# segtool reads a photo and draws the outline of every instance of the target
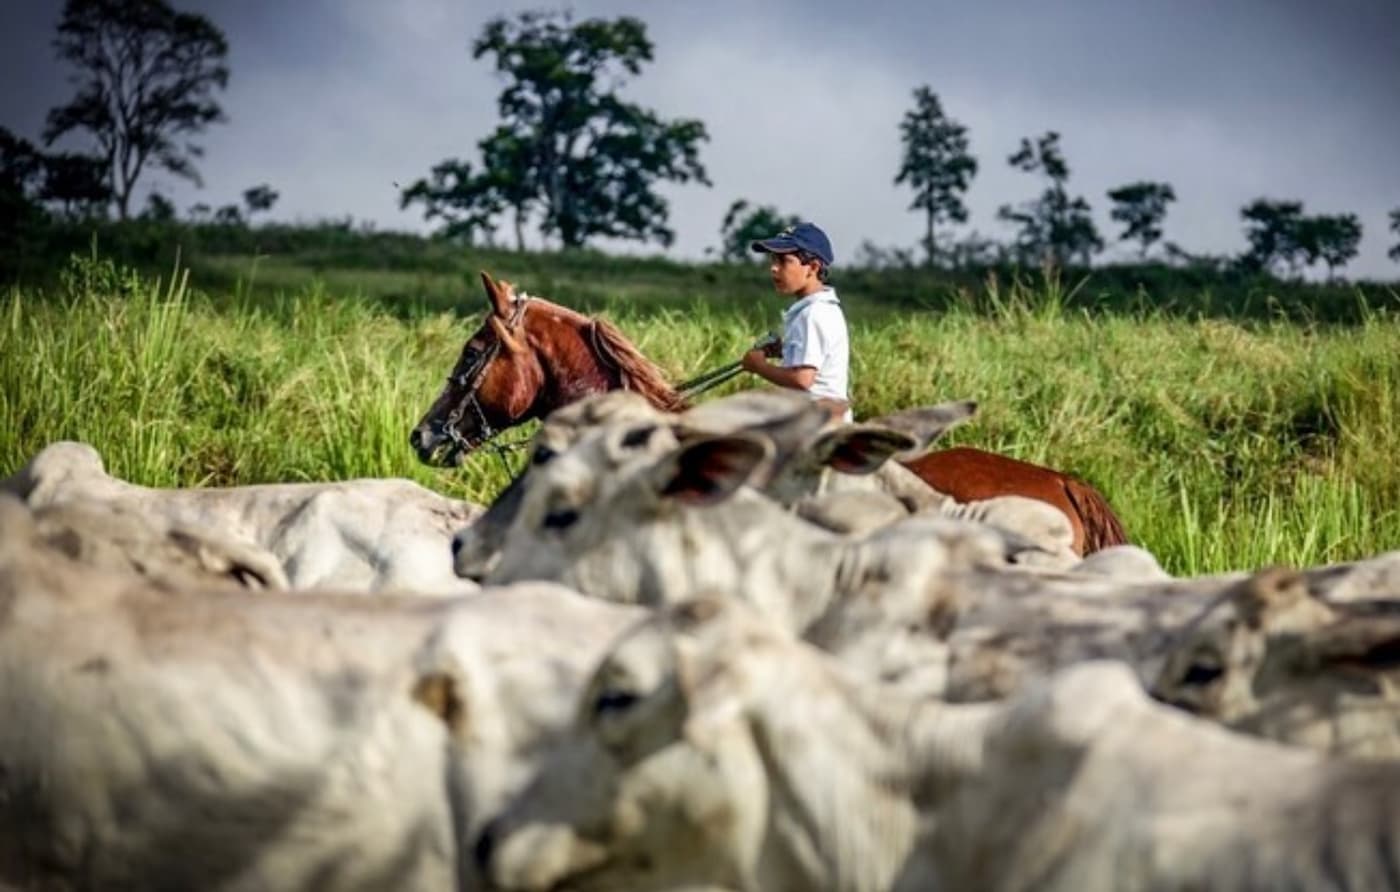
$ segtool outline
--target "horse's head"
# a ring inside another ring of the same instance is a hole
[[[490,308],[484,322],[468,339],[442,391],[408,437],[420,460],[427,464],[454,465],[496,433],[528,420],[546,379],[540,359],[525,331],[524,320],[530,298],[516,295],[509,282],[497,282],[483,271],[481,275]]]

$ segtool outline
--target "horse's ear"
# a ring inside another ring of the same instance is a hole
[[[512,304],[510,292],[483,270],[480,274],[485,292],[489,303],[496,316],[505,319],[509,319],[511,315]]]
[[[519,353],[525,351],[525,346],[500,318],[494,316],[489,318],[489,322],[500,344],[508,351],[512,353]]]

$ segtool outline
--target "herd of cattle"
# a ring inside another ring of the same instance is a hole
[[[784,392],[751,392],[666,415],[625,391],[578,401],[545,419],[528,466],[486,511],[399,479],[181,490],[144,488],[111,477],[91,446],[55,442],[0,485],[0,889],[1010,890],[1400,889],[1400,553],[1320,568],[1172,579],[1145,550],[1127,545],[1079,556],[1065,516],[1041,502],[1009,497],[962,505],[943,498],[898,464],[974,413],[973,403],[948,403],[858,424],[833,424],[824,409]]]

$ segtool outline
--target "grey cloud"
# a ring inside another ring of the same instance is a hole
[[[717,0],[701,4],[576,2],[578,16],[633,14],[645,20],[657,45],[657,61],[627,90],[666,116],[700,117],[712,136],[702,155],[715,186],[669,189],[678,256],[697,257],[716,240],[719,218],[730,201],[742,196],[808,215],[826,227],[846,258],[862,239],[912,246],[922,226],[891,181],[898,162],[897,124],[916,85],[930,83],[952,115],[967,124],[982,167],[969,196],[974,228],[999,238],[1009,234],[994,218],[997,205],[1032,197],[1040,185],[1004,162],[1021,137],[1058,129],[1073,171],[1071,187],[1092,201],[1108,237],[1106,189],[1139,178],[1166,179],[1181,197],[1167,220],[1167,237],[1197,251],[1235,252],[1243,245],[1238,208],[1256,195],[1302,198],[1313,211],[1356,211],[1367,229],[1352,275],[1397,277],[1397,267],[1386,259],[1385,211],[1400,204],[1400,7],[1391,0],[1349,0],[1328,6],[1285,0],[1138,2],[1083,0],[1061,3],[771,2],[761,5]],[[191,5],[220,23],[231,39],[233,77],[225,103],[231,121],[206,135],[205,191],[165,182],[181,203],[233,201],[244,187],[266,180],[284,194],[276,214],[285,218],[351,215],[394,228],[424,228],[417,214],[398,211],[396,189],[448,155],[475,157],[475,143],[494,123],[498,82],[485,61],[472,61],[468,45],[488,17],[539,6],[537,2],[496,3],[490,8],[441,0],[320,0],[300,5],[202,0]],[[36,137],[46,108],[65,97],[67,88],[46,47],[59,5],[20,5],[3,11],[0,74],[9,85],[0,105],[0,123]]]

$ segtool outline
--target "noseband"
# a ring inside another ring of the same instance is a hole
[[[449,439],[460,452],[471,452],[489,441],[500,432],[489,423],[480,404],[478,393],[486,370],[499,354],[501,347],[501,341],[498,336],[473,366],[447,380],[466,390],[466,394],[448,415],[444,426]],[[522,324],[529,297],[523,294],[515,299],[512,315],[506,326],[512,334]],[[467,411],[473,412],[477,425],[477,434],[472,437],[464,437],[459,430],[458,423]]]

